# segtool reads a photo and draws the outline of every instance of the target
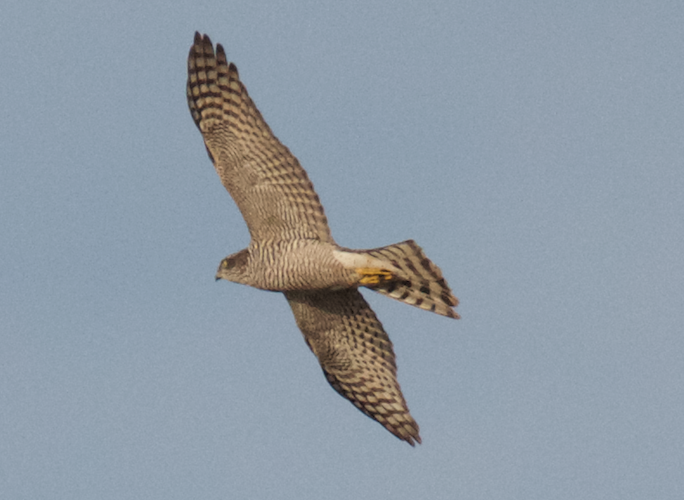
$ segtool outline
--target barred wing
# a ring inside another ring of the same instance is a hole
[[[202,134],[210,157],[223,184],[238,206],[246,222],[253,242],[304,239],[315,239],[328,242],[333,242],[322,205],[306,173],[296,158],[273,134],[241,83],[236,66],[228,63],[222,46],[218,44],[215,51],[208,36],[197,33],[189,53],[187,93],[189,108],[195,122]]]
[[[368,416],[377,421],[398,438],[406,441],[413,446],[416,442],[420,443],[419,427],[410,414],[397,380],[395,357],[391,342],[373,311],[356,288],[334,292],[308,293],[285,293],[299,327],[307,343],[318,359],[328,381],[335,390]]]

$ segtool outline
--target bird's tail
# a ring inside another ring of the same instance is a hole
[[[461,317],[452,309],[458,305],[458,300],[454,295],[443,277],[440,269],[427,257],[419,246],[412,239],[403,242],[361,252],[382,261],[389,263],[395,270],[367,283],[363,283],[366,287],[395,299],[428,311],[456,319]]]

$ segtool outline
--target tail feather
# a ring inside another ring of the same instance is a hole
[[[376,285],[366,286],[377,292],[425,310],[456,319],[461,317],[452,309],[458,305],[458,300],[453,294],[442,274],[440,269],[426,256],[420,247],[412,239],[403,242],[362,252],[389,263],[400,271],[394,279],[384,280]]]

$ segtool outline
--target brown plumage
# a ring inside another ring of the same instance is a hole
[[[377,285],[367,287],[375,291],[419,308],[452,318],[459,319],[460,317],[452,308],[458,305],[458,300],[454,297],[439,268],[427,258],[420,247],[412,239],[403,242],[371,250],[363,251],[371,256],[389,261],[392,265],[401,270],[394,279],[381,282]]]
[[[307,343],[318,359],[328,381],[334,389],[396,436],[412,445],[421,442],[418,425],[410,414],[397,380],[395,357],[392,344],[379,321],[358,290],[360,285],[417,307],[456,319],[454,308],[458,303],[438,268],[413,240],[370,250],[352,250],[339,247],[332,238],[323,208],[306,173],[293,155],[272,133],[241,82],[235,65],[227,62],[223,47],[218,43],[215,51],[208,36],[197,33],[188,58],[187,98],[191,114],[203,137],[209,155],[223,184],[235,201],[248,226],[252,242],[247,248],[224,259],[217,273],[217,278],[284,293]]]
[[[202,133],[207,149],[222,182],[237,204],[246,222],[253,240],[311,239],[333,242],[323,209],[308,177],[296,158],[273,134],[249,96],[239,77],[236,65],[227,63],[224,48],[218,43],[215,53],[208,35],[203,37],[197,33],[188,61],[188,102],[193,119]]]
[[[285,293],[298,325],[307,343],[319,361],[328,381],[335,390],[350,401],[365,414],[379,422],[395,435],[414,446],[414,441],[421,442],[418,425],[410,414],[396,377],[396,362],[392,344],[375,314],[357,289],[323,293],[289,292]]]

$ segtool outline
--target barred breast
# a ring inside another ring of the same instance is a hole
[[[296,240],[292,241],[281,241],[272,245],[257,245],[249,248],[252,255],[251,271],[256,287],[272,291],[306,291],[335,290],[353,287],[359,279],[354,271],[345,268],[333,255],[333,251],[337,249],[336,245],[315,240]]]

